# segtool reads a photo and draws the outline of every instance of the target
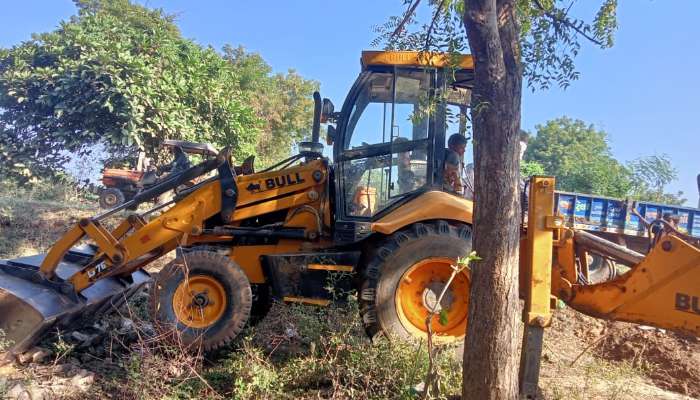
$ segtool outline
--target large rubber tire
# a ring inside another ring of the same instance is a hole
[[[456,225],[450,224],[445,221],[438,221],[429,223],[417,223],[388,237],[378,249],[365,268],[359,299],[361,316],[368,335],[373,339],[379,335],[409,339],[422,339],[426,337],[424,323],[414,317],[413,325],[407,317],[408,313],[404,312],[406,301],[417,303],[417,298],[409,299],[404,286],[406,281],[413,282],[410,276],[418,268],[428,267],[427,274],[437,272],[437,279],[432,278],[424,285],[419,281],[419,287],[410,286],[416,295],[422,290],[422,299],[426,299],[426,289],[433,293],[443,290],[434,286],[437,280],[444,286],[445,276],[449,276],[451,272],[450,264],[455,264],[458,257],[466,257],[472,250],[472,231],[470,226],[462,224]],[[463,271],[458,277],[461,283],[454,281],[450,290],[451,302],[445,306],[445,310],[457,312],[447,324],[457,324],[436,337],[436,342],[447,343],[463,339],[467,321],[469,288],[469,271]],[[421,304],[413,307],[427,315],[428,309],[424,300]],[[434,265],[431,260],[439,260]],[[433,321],[433,327],[438,326]]]
[[[101,208],[106,209],[111,209],[117,207],[125,202],[125,197],[122,191],[117,188],[106,188],[100,192],[99,199],[99,204]]]
[[[588,261],[589,267],[588,276],[588,280],[587,284],[595,284],[605,282],[613,279],[616,277],[617,273],[614,262],[596,254],[588,254]]]
[[[239,266],[228,257],[212,252],[199,250],[185,253],[184,260],[178,258],[170,263],[155,277],[152,287],[150,304],[151,314],[161,329],[172,331],[175,327],[181,341],[188,345],[195,343],[201,345],[205,351],[214,350],[231,342],[244,328],[250,317],[253,299],[250,284],[245,274]],[[204,307],[195,306],[193,294],[204,286],[208,289],[199,292],[209,296]],[[196,319],[187,318],[188,313],[194,313]]]

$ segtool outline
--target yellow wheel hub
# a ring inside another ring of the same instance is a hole
[[[469,272],[465,270],[457,274],[438,305],[437,301],[454,270],[450,267],[457,262],[450,258],[435,257],[422,260],[412,266],[404,273],[399,282],[395,297],[396,307],[401,324],[414,336],[423,338],[427,336],[426,318],[434,306],[437,314],[432,318],[431,325],[435,340],[443,343],[455,341],[464,336],[466,331],[469,302],[470,279]]]
[[[206,275],[194,275],[188,277],[179,284],[173,296],[173,309],[179,322],[191,328],[205,328],[214,324],[222,317],[227,305],[227,301],[226,292],[222,284],[216,278]]]

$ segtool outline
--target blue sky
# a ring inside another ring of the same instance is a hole
[[[698,122],[700,87],[700,25],[697,20],[700,10],[700,0],[634,0],[620,2],[618,16],[620,26],[613,49],[599,50],[585,44],[576,63],[582,77],[565,91],[557,89],[532,93],[526,90],[523,101],[523,128],[532,131],[536,125],[563,115],[581,119],[607,131],[614,155],[623,162],[651,154],[668,153],[679,172],[679,178],[668,190],[683,190],[692,205],[697,204],[698,195],[694,177],[700,172],[700,126]],[[220,48],[225,44],[242,45],[250,51],[259,52],[276,71],[295,69],[304,76],[321,82],[322,96],[330,98],[339,106],[358,72],[360,51],[367,48],[374,37],[371,27],[402,11],[400,0],[365,0],[343,1],[313,0],[296,1],[184,0],[140,0],[142,4],[162,8],[177,15],[177,22],[184,35],[202,44]],[[76,11],[71,0],[24,0],[3,3],[0,15],[0,46],[7,47],[30,38],[31,33],[51,30]],[[591,4],[589,0],[578,0],[582,4]]]

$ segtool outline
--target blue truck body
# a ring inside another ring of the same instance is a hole
[[[555,212],[565,217],[567,225],[584,230],[644,237],[648,234],[638,216],[627,213],[624,200],[586,194],[563,192],[556,192],[555,199]],[[667,213],[680,216],[679,230],[694,237],[700,238],[700,209],[678,206],[674,206],[645,202],[637,202],[637,210],[647,221],[651,221]]]

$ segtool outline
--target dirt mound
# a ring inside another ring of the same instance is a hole
[[[627,361],[636,367],[640,367],[654,382],[656,386],[694,397],[700,398],[700,341],[697,337],[685,336],[653,328],[641,327],[637,325],[622,323],[609,323],[606,328],[603,336],[595,345],[593,349],[597,356],[612,361]]]

